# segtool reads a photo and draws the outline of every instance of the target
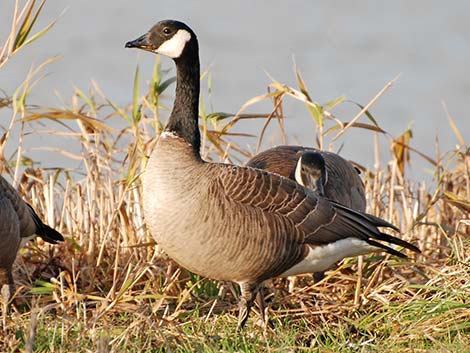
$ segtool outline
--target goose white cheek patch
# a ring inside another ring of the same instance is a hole
[[[156,53],[167,56],[174,59],[179,57],[181,55],[186,44],[191,38],[191,34],[186,30],[180,29],[172,38],[166,41],[158,47],[155,51]]]
[[[298,161],[297,164],[295,171],[295,179],[297,183],[305,187],[302,176],[301,172],[302,156],[301,156]]]

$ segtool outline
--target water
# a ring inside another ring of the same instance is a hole
[[[60,55],[61,59],[46,68],[47,75],[33,92],[30,102],[43,105],[61,106],[61,100],[69,104],[74,86],[86,91],[95,80],[110,99],[121,105],[128,104],[132,98],[132,85],[135,66],[140,64],[142,77],[149,77],[155,59],[151,54],[123,48],[124,43],[142,34],[157,20],[171,18],[183,20],[197,32],[200,42],[202,70],[211,67],[213,87],[211,101],[215,111],[235,112],[251,97],[264,93],[270,81],[265,72],[281,82],[294,85],[293,56],[314,100],[324,102],[342,95],[365,105],[388,81],[400,74],[398,81],[370,110],[382,127],[393,135],[399,135],[412,120],[414,135],[412,145],[430,156],[435,156],[435,135],[439,135],[442,150],[448,150],[457,143],[443,108],[444,101],[467,142],[470,136],[467,113],[470,109],[470,76],[467,71],[470,60],[470,27],[468,23],[469,1],[453,1],[451,6],[446,2],[425,0],[384,2],[368,1],[289,1],[223,2],[212,0],[193,2],[157,1],[153,0],[137,1],[48,0],[41,21],[43,25],[57,18],[66,9],[56,25],[45,37],[14,57],[0,73],[0,88],[10,93],[23,79],[32,63],[38,64],[51,56]],[[291,143],[313,144],[313,125],[303,105],[288,99],[284,112],[288,117],[286,123]],[[372,134],[358,131],[346,135],[335,147],[344,143],[342,154],[372,168]],[[3,0],[0,5],[0,39],[4,38],[14,0]],[[352,105],[344,105],[334,113],[343,120],[350,120],[358,110]],[[411,175],[420,179],[428,165],[415,155]],[[31,146],[54,145],[53,141],[45,136],[28,140]],[[56,156],[42,152],[45,166],[55,166],[61,159]],[[260,130],[260,124],[246,121],[241,130],[257,134]],[[254,148],[256,140],[243,140],[238,142]],[[266,105],[260,105],[251,111],[266,112]],[[163,67],[174,69],[172,63],[164,58]],[[280,141],[272,129],[269,141]],[[388,149],[384,146],[381,157],[387,159]]]

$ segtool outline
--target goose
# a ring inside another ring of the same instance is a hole
[[[32,207],[20,197],[18,193],[7,180],[0,176],[0,287],[5,301],[8,302],[13,295],[15,290],[14,282],[12,272],[12,266],[18,251],[28,241],[37,236],[41,237],[45,241],[52,244],[56,244],[64,239],[62,235],[54,229],[43,223]]]
[[[311,151],[306,151],[298,159],[295,170],[295,181],[301,185],[315,192],[320,196],[325,197],[325,193],[324,189],[325,185],[328,181],[328,174],[326,168],[325,160],[320,153]]]
[[[329,199],[360,212],[365,212],[366,204],[364,185],[356,168],[348,161],[337,154],[308,147],[289,145],[284,145],[271,148],[256,155],[247,162],[245,166],[261,169],[287,177],[309,188],[314,190],[323,186],[323,195]],[[316,185],[311,183],[315,181],[312,177],[316,170],[324,174],[321,179],[317,179]],[[319,169],[323,164],[325,167],[323,172]],[[305,171],[305,161],[309,165]],[[307,181],[310,185],[304,185]],[[324,161],[320,160],[321,156]]]
[[[382,250],[400,257],[407,257],[382,241],[419,252],[417,247],[396,237],[381,232],[377,227],[386,227],[398,231],[397,227],[377,217],[356,211],[317,195],[290,179],[254,168],[204,161],[199,153],[201,143],[198,122],[198,113],[200,86],[199,77],[200,70],[198,40],[192,29],[180,21],[165,20],[154,25],[148,32],[125,44],[125,48],[137,48],[172,58],[176,66],[176,87],[174,104],[164,131],[160,135],[150,155],[142,178],[144,215],[148,229],[162,250],[180,265],[190,271],[209,278],[238,283],[241,291],[239,299],[238,328],[244,328],[260,284],[269,278],[322,271],[342,258]]]
[[[360,177],[357,169],[349,162],[337,154],[308,147],[289,145],[283,145],[266,150],[256,155],[247,162],[246,166],[264,170],[284,176],[293,180],[305,187],[327,198],[357,211],[365,212],[366,206],[365,192],[364,185]],[[313,275],[314,283],[318,282],[325,277],[324,272],[315,272]]]

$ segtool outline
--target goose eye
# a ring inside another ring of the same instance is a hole
[[[169,27],[165,27],[164,29],[163,27],[163,33],[167,35],[171,33],[171,29]]]

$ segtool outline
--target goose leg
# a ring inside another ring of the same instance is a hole
[[[245,325],[247,320],[257,292],[259,288],[257,283],[249,283],[243,282],[245,283],[240,283],[241,294],[239,300],[239,307],[238,326],[237,324],[238,329],[243,329]]]
[[[12,272],[11,267],[9,268],[0,268],[0,277],[1,293],[2,299],[4,303],[5,307],[9,303],[14,294],[15,290]]]
[[[325,278],[325,273],[323,272],[315,272],[312,274],[313,280],[315,284],[319,282],[323,279]]]
[[[256,302],[259,308],[260,312],[260,317],[264,326],[266,327],[266,316],[265,311],[266,307],[266,303],[264,299],[264,291],[262,287],[260,287],[256,295]]]
[[[273,324],[269,319],[267,315],[267,307],[265,299],[265,293],[264,286],[261,286],[258,291],[256,297],[256,302],[259,308],[260,312],[260,319],[261,317],[263,328],[266,330],[269,326],[269,328],[274,329],[274,325]]]

